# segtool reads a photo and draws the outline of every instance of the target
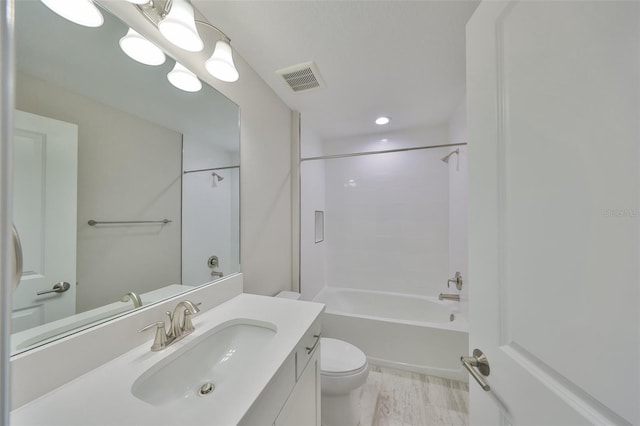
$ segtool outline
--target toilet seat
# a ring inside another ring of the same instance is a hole
[[[321,374],[327,376],[341,376],[358,374],[368,368],[366,355],[357,347],[347,342],[336,339],[323,337],[321,339],[321,349],[320,364]]]

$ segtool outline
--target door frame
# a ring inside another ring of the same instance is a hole
[[[12,150],[13,132],[13,113],[15,105],[15,87],[14,83],[15,73],[14,0],[6,0],[1,3],[0,12],[0,424],[9,424],[10,404],[10,337],[11,327],[12,279],[11,252],[13,248],[11,242],[12,210],[12,172],[13,154]]]

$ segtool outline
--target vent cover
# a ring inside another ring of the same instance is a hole
[[[313,62],[308,62],[277,70],[276,73],[280,75],[291,89],[295,92],[305,91],[319,88],[325,86],[317,67]]]

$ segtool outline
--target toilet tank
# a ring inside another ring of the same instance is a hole
[[[283,291],[279,293],[274,297],[296,300],[300,300],[301,294],[297,292],[289,291]]]

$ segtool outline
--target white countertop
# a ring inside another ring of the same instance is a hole
[[[175,425],[212,424],[231,425],[239,422],[324,308],[321,304],[245,294],[241,294],[218,306],[193,318],[194,332],[161,352],[150,352],[154,332],[149,332],[149,341],[92,371],[11,412],[11,425]],[[253,364],[247,365],[242,377],[227,386],[225,390],[204,398],[193,400],[188,407],[174,404],[153,406],[133,396],[131,389],[137,378],[158,362],[178,351],[195,346],[196,340],[213,328],[233,319],[244,319],[275,324],[278,332],[261,350]],[[69,354],[70,358],[83,354]],[[67,359],[60,362],[74,362]]]

